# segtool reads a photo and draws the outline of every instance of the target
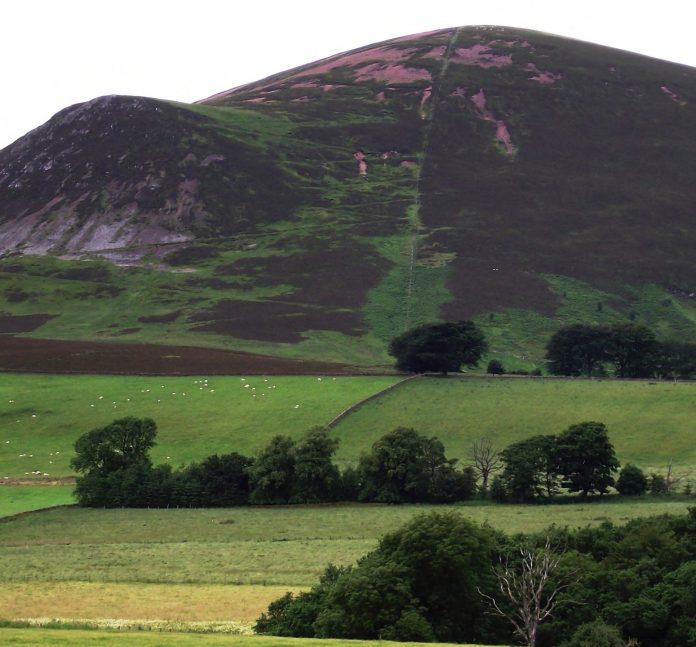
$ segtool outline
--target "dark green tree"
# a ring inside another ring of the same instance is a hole
[[[71,461],[71,466],[75,471],[84,473],[95,471],[106,473],[142,462],[150,464],[149,450],[155,445],[156,425],[152,419],[146,418],[125,417],[114,421],[105,427],[93,429],[79,437],[74,445],[75,455]]]
[[[498,375],[505,374],[505,368],[501,361],[497,359],[491,359],[488,363],[486,371],[489,374]]]
[[[653,361],[655,374],[661,378],[682,379],[689,379],[696,376],[696,344],[673,341],[658,342]]]
[[[511,634],[485,615],[486,605],[477,591],[494,592],[495,582],[491,566],[496,555],[494,532],[488,528],[475,526],[456,513],[446,512],[418,516],[402,528],[384,537],[375,550],[359,560],[357,565],[342,572],[329,584],[321,583],[308,594],[301,594],[294,600],[286,598],[262,617],[262,628],[277,635],[289,635],[298,624],[303,632],[311,622],[316,637],[462,642],[485,639],[507,643]]]
[[[81,474],[77,479],[75,493],[79,504],[83,506],[97,506],[108,507],[125,506],[132,507],[148,505],[147,494],[151,489],[152,464],[148,452],[155,445],[156,423],[148,418],[141,419],[128,417],[116,420],[104,427],[94,429],[80,436],[74,444],[75,454],[71,461],[71,467]]]
[[[584,497],[591,493],[605,494],[609,486],[614,486],[613,473],[617,471],[620,464],[616,458],[613,446],[609,440],[607,428],[603,423],[590,421],[572,425],[558,436],[556,447],[556,458],[559,472],[563,478],[563,486],[572,492],[579,492]]]
[[[616,484],[616,488],[619,493],[624,496],[638,496],[643,494],[647,491],[648,483],[646,476],[640,468],[630,463],[624,466],[621,470]]]
[[[472,321],[447,322],[446,323],[421,325],[398,336],[391,341],[388,353],[396,358],[396,366],[398,370],[417,373],[430,372],[439,372],[443,374],[459,371],[462,365],[476,366],[487,349],[487,344],[483,334]]]
[[[538,435],[513,444],[501,452],[501,456],[504,466],[501,476],[501,480],[508,497],[512,500],[518,502],[528,502],[543,496],[551,498],[557,493],[559,476],[556,457],[556,438],[552,435]]]
[[[294,445],[292,452],[294,459],[294,474],[291,498],[292,502],[308,503],[334,500],[339,495],[340,481],[339,469],[333,464],[332,459],[339,445],[338,439],[330,437],[327,429],[320,427],[315,427],[305,434],[303,438]]]
[[[455,467],[456,459],[447,459],[441,442],[435,437],[429,438],[420,434],[413,429],[401,427],[375,441],[371,453],[361,456],[358,467],[358,479],[361,484],[360,499],[366,501],[375,501],[389,503],[416,502],[443,502],[471,498],[475,484],[475,479],[472,471],[460,472]]]
[[[249,479],[249,470],[253,464],[253,460],[237,453],[231,453],[223,455],[211,455],[199,463],[189,466],[185,475],[187,479],[196,483],[196,489],[199,494],[199,499],[196,505],[202,507],[218,507],[244,505],[248,503],[250,490]]]
[[[295,467],[294,442],[289,436],[276,435],[260,453],[253,465],[249,468],[250,490],[250,502],[258,504],[281,504],[288,503],[292,495]]]
[[[658,350],[658,345],[654,333],[647,327],[632,323],[613,324],[608,331],[610,336],[608,354],[615,368],[615,376],[623,378],[632,378],[649,377],[654,371],[656,354]]]
[[[549,372],[554,375],[562,375],[575,376],[584,375],[589,377],[610,358],[611,333],[606,327],[578,324],[561,328],[553,334],[546,346],[546,356],[549,363]]]

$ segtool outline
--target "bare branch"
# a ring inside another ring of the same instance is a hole
[[[512,603],[513,611],[509,612],[503,611],[498,603],[492,596],[479,592],[488,602],[494,614],[505,618],[512,624],[514,631],[528,647],[535,647],[538,627],[540,623],[551,615],[559,602],[558,594],[577,581],[575,572],[568,573],[556,581],[550,591],[546,592],[552,574],[560,564],[563,553],[555,553],[548,536],[543,547],[536,550],[526,547],[519,547],[520,561],[515,567],[511,566],[507,558],[500,560],[500,564],[494,571],[498,581],[498,587],[503,597]]]

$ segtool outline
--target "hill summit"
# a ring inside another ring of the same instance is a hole
[[[617,50],[516,28],[483,26],[447,29],[395,39],[334,56],[227,91],[191,105],[137,97],[106,96],[69,108],[0,152],[0,288],[7,296],[0,331],[46,338],[135,341],[223,347],[368,365],[385,362],[385,341],[410,326],[433,320],[475,318],[486,328],[493,352],[512,364],[540,361],[544,341],[561,323],[633,320],[653,326],[662,336],[693,336],[696,329],[696,183],[696,69]]]

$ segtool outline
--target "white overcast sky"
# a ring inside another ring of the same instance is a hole
[[[186,0],[13,0],[0,6],[0,64],[3,99],[0,103],[0,149],[67,106],[105,94],[141,95],[189,102],[326,56],[390,38],[446,27],[483,24],[518,26],[590,41],[696,66],[696,41],[692,35],[696,17],[696,4],[691,0],[360,0]]]

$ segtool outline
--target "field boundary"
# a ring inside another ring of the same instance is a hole
[[[49,506],[30,510],[26,510],[8,515],[0,516],[0,523],[9,522],[26,516],[62,508],[74,508],[79,507],[77,503],[71,504],[61,504],[53,506]]]
[[[355,403],[340,413],[329,422],[326,426],[327,429],[331,429],[338,425],[343,419],[356,411],[369,402],[401,386],[407,382],[415,380],[424,377],[423,375],[419,374],[417,375],[411,375]]]

